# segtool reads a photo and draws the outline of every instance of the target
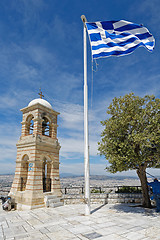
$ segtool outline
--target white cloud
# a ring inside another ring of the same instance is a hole
[[[44,69],[53,68],[53,64],[54,66],[54,71],[56,70],[57,66],[58,60],[55,55],[48,51],[48,49],[42,46],[38,45],[35,45],[33,44],[29,46],[25,49],[21,49],[24,51],[24,54],[31,58],[32,62],[37,64],[44,68]]]
[[[24,28],[28,28],[27,27],[29,23],[31,28],[33,23],[35,21],[40,21],[39,17],[39,13],[40,11],[44,11],[45,5],[45,1],[41,0],[26,0],[28,1],[22,0],[15,1],[11,2],[11,5],[14,11],[19,13],[21,17],[21,23],[22,23]]]
[[[7,164],[12,163],[14,163],[16,159],[16,145],[15,147],[11,147],[8,143],[7,145],[3,146],[5,147],[1,146],[0,149],[0,163],[3,164],[5,163],[3,162],[9,163]],[[2,168],[0,171],[1,173]]]
[[[121,172],[118,172],[114,174],[110,173],[105,170],[106,166],[106,165],[105,161],[104,163],[98,163],[96,164],[90,163],[90,175],[104,175],[114,177],[114,176],[121,177],[119,176],[128,177],[138,177],[136,171],[134,170],[125,171]],[[71,173],[77,175],[84,175],[84,164],[83,162],[81,163],[74,163],[72,164],[68,163],[64,163],[60,164],[60,173]],[[151,174],[159,179],[160,179],[160,169],[155,169],[151,168],[153,169],[147,169],[147,172]],[[150,176],[148,175],[146,176],[150,178]]]
[[[119,172],[115,174],[112,174],[106,171],[106,165],[104,162],[103,164],[99,163],[96,164],[90,163],[90,175],[100,175],[113,176],[111,177],[118,176],[124,176],[129,177],[127,176],[133,177],[137,177],[137,175],[135,171],[133,170],[131,171]],[[77,175],[84,175],[84,163],[76,163],[72,164],[68,163],[67,164],[62,163],[64,164],[60,164],[60,173],[71,173]]]
[[[83,107],[77,104],[72,104],[68,103],[70,104],[63,104],[61,105],[59,110],[61,114],[60,115],[61,119],[62,117],[62,122],[63,128],[71,129],[73,130],[82,131],[83,129]]]
[[[78,159],[81,155],[83,158],[84,152],[84,141],[82,137],[81,139],[75,138],[59,138],[60,146],[61,144],[60,156],[65,158],[66,160],[69,159]],[[98,146],[97,141],[91,140],[89,142],[89,150],[90,156],[97,156],[98,150],[97,151]]]
[[[31,91],[23,89],[24,90],[18,91],[19,90],[15,87],[11,89],[9,88],[4,94],[0,95],[0,108],[3,114],[9,118],[10,120],[11,121],[15,116],[20,114],[20,109],[24,107],[32,100],[35,93]],[[10,123],[8,123],[8,126],[10,126]],[[18,123],[19,122],[15,123],[17,125]]]
[[[135,15],[135,11],[132,9],[135,9],[136,6],[136,11],[137,17],[140,17],[144,19],[147,20],[146,24],[150,24],[152,28],[153,30],[153,28],[157,30],[157,27],[159,30],[159,25],[160,17],[159,13],[160,9],[159,0],[155,0],[149,1],[151,0],[146,0],[144,1],[140,1],[137,9],[137,3],[135,3],[133,2],[130,13],[130,15],[134,17]],[[144,16],[146,17],[144,18],[143,16]]]
[[[0,163],[0,174],[13,174],[15,171],[15,163],[11,163],[5,162],[7,163]]]
[[[60,165],[60,172],[63,173],[70,173],[79,175],[83,175],[84,173],[84,163],[80,163],[68,164],[70,163],[64,164],[65,163],[61,164]],[[104,175],[106,174],[106,170],[104,170],[105,166],[104,164],[90,164],[90,174],[93,175],[100,175],[100,174]]]
[[[61,118],[62,119],[58,130],[59,140],[59,141],[61,145],[60,156],[64,157],[66,160],[69,159],[76,159],[84,155],[84,129],[83,127],[84,123],[83,106],[81,106],[76,104],[64,103],[66,104],[57,103]],[[90,155],[93,156],[97,156],[98,150],[97,151],[98,146],[97,142],[100,141],[100,135],[102,128],[101,124],[100,123],[101,118],[100,109],[98,108],[97,110],[89,112],[89,139]]]
[[[33,66],[29,65],[28,65],[23,62],[18,61],[15,67],[16,77],[17,79],[21,79],[23,81],[30,80],[34,78],[38,77],[38,73],[36,69]]]
[[[71,138],[61,138],[59,139],[61,147],[60,154],[62,156],[66,158],[71,158],[74,154],[74,157],[76,152],[77,156],[78,157],[79,157],[78,154],[83,154],[83,140]]]
[[[5,164],[10,163],[12,164],[10,165],[14,165],[14,163],[16,159],[16,153],[17,151],[16,144],[19,138],[21,129],[21,126],[17,126],[16,124],[10,122],[8,123],[4,123],[0,125],[0,161],[1,167]],[[3,169],[3,168],[2,167],[0,171],[1,173]]]

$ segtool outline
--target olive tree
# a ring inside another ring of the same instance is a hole
[[[147,185],[146,168],[159,167],[160,163],[160,100],[154,96],[148,96],[142,97],[136,96],[132,93],[123,96],[125,97],[114,98],[112,102],[108,108],[107,112],[110,116],[106,120],[101,122],[104,127],[101,136],[101,141],[97,144],[99,144],[99,150],[100,154],[105,156],[105,157],[109,162],[109,166],[105,168],[112,173],[130,170],[136,170],[142,186],[143,206],[150,208],[151,206]]]

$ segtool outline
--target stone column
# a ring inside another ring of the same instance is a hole
[[[34,125],[33,134],[36,135],[42,135],[42,120],[41,120],[37,118],[35,119],[34,120]]]
[[[52,130],[51,138],[56,139],[57,139],[57,129],[58,125],[53,123],[51,124]]]
[[[52,181],[51,179],[52,183],[51,186],[51,190],[53,193],[54,194],[57,196],[61,196],[62,195],[61,190],[60,184],[59,171],[59,162],[52,162],[51,171],[51,177]]]
[[[16,166],[14,179],[12,184],[11,191],[10,190],[11,195],[15,193],[16,192],[21,190],[21,184],[22,168],[22,161],[18,160],[16,162]]]
[[[23,203],[24,205],[28,205],[30,210],[31,209],[40,206],[44,206],[43,186],[42,169],[42,163],[40,160],[37,160],[33,161],[29,161],[28,170],[28,176],[27,180],[26,187],[23,199]]]

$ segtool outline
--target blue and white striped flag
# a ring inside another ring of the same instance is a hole
[[[148,29],[140,25],[130,22],[122,20],[118,21],[109,21],[86,23],[87,28],[90,39],[91,46],[92,50],[92,55],[93,59],[104,57],[112,56],[113,55],[115,56],[124,55],[128,54],[132,52],[138,47],[142,46],[146,47],[149,51],[152,51],[154,47],[155,43],[154,37],[152,35],[148,30]]]

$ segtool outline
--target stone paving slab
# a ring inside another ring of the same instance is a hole
[[[117,240],[147,240],[151,239],[156,240],[160,240],[160,213],[155,212],[155,209],[146,209],[139,207],[135,207],[123,204],[92,205],[91,207],[92,211],[90,216],[85,216],[84,213],[85,209],[84,205],[81,204],[77,205],[68,205],[59,207],[54,209],[48,208],[43,208],[27,211],[13,211],[7,212],[0,209],[0,240],[35,240],[33,239],[42,240]]]

